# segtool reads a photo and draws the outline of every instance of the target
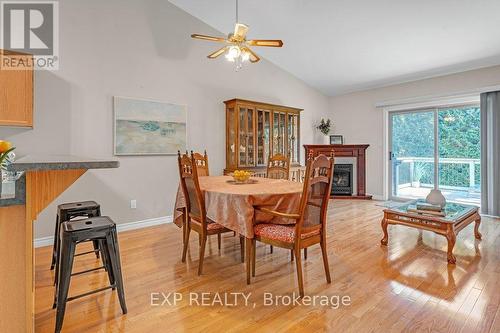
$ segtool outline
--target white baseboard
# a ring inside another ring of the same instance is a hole
[[[372,195],[372,199],[376,200],[385,201],[384,196],[382,195],[374,195],[376,194]]]
[[[34,247],[37,248],[52,245],[54,237],[52,236],[47,236],[49,237],[36,238],[34,241]]]
[[[149,227],[163,224],[172,223],[173,221],[173,216],[164,216],[162,217],[155,218],[139,221],[135,221],[121,224],[117,224],[117,232],[121,232]],[[53,236],[44,237],[38,238],[34,240],[34,247],[37,248],[52,245],[54,238]]]

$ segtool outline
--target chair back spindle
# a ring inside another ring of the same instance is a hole
[[[290,157],[281,154],[277,154],[269,157],[268,160],[266,174],[266,178],[279,179],[284,179],[288,180],[290,172]]]
[[[200,153],[196,152],[192,153],[193,159],[194,157],[195,164],[197,168],[197,172],[199,177],[204,176],[209,176],[209,172],[208,157],[206,150],[205,150],[203,155]]]

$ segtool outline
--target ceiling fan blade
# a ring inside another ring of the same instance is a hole
[[[250,48],[246,47],[242,48],[242,49],[250,54],[250,59],[249,57],[250,62],[254,63],[260,61],[260,57],[255,54]]]
[[[218,57],[224,53],[227,49],[227,47],[228,46],[224,47],[208,55],[207,57],[211,59],[214,59]]]
[[[246,42],[248,43],[246,44],[253,46],[274,47],[281,47],[283,46],[283,42],[280,40],[251,40]]]
[[[208,41],[224,42],[225,40],[226,39],[221,37],[207,36],[209,35],[192,34],[191,37],[195,39],[207,40]]]
[[[247,25],[241,23],[237,23],[236,22],[233,36],[238,39],[245,39],[249,28]]]

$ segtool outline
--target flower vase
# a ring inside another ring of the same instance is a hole
[[[440,190],[434,189],[427,195],[426,200],[426,202],[435,205],[439,205],[443,209],[446,204],[446,199],[443,195]]]

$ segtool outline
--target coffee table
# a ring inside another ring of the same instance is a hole
[[[398,225],[403,225],[419,229],[431,231],[446,237],[448,242],[447,259],[449,264],[456,264],[456,259],[452,252],[456,241],[456,237],[461,230],[472,222],[475,222],[474,234],[476,239],[481,239],[481,234],[479,231],[479,227],[481,220],[478,210],[476,206],[465,205],[456,203],[447,203],[444,209],[445,216],[444,217],[408,212],[408,209],[415,209],[417,204],[426,200],[415,200],[397,207],[384,210],[384,216],[381,222],[382,229],[384,234],[381,244],[388,245],[388,235],[387,228],[389,224]]]

